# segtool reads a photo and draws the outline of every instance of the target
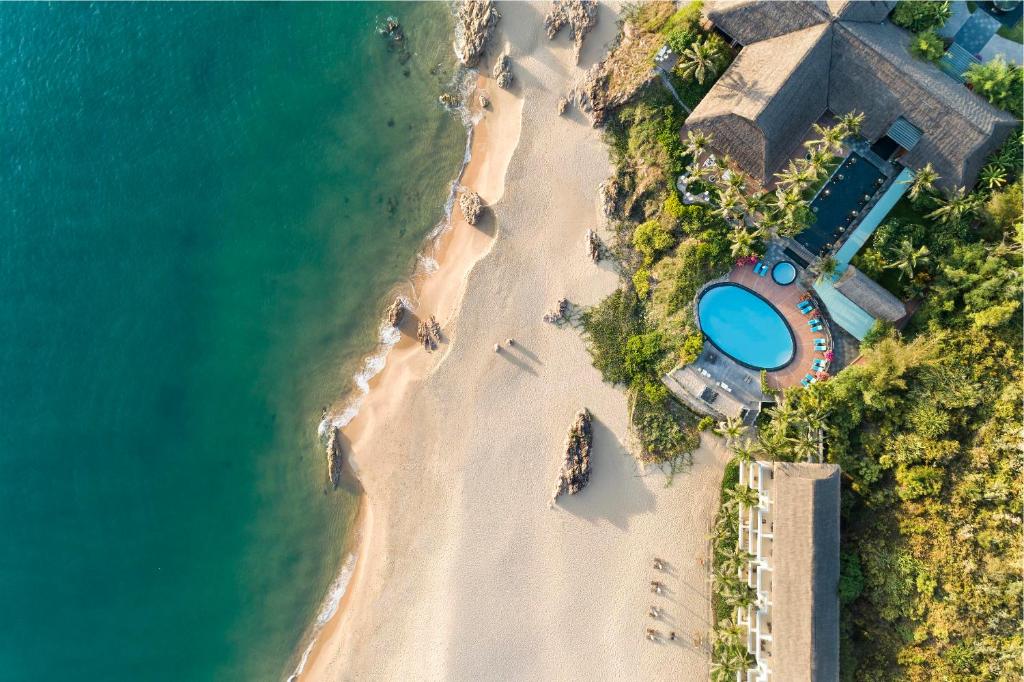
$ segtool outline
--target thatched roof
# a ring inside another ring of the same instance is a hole
[[[858,111],[866,113],[862,134],[871,141],[877,140],[900,115],[923,132],[921,142],[900,160],[914,170],[930,162],[941,176],[940,187],[971,186],[986,157],[1019,125],[1012,115],[1000,111],[932,65],[908,54],[911,35],[883,20],[893,2],[837,0],[770,2],[762,0],[708,0],[704,8],[710,20],[746,46],[688,119],[686,124],[713,133],[718,151],[729,153],[746,173],[762,182],[770,178],[804,137],[809,125],[828,110],[837,114]]]
[[[773,475],[772,608],[771,613],[772,647],[771,660],[772,678],[778,680],[808,680],[833,682],[839,678],[839,613],[840,469],[836,464],[778,463],[774,465]]]
[[[755,0],[708,0],[704,5],[704,13],[717,27],[742,45],[748,45],[800,30],[824,22],[828,16],[825,2],[821,1],[796,0],[783,2],[766,2]]]
[[[906,309],[903,303],[890,292],[852,265],[848,265],[839,280],[834,284],[834,288],[841,293],[852,302],[877,319],[895,322],[906,315]]]
[[[831,16],[841,21],[880,22],[884,20],[897,3],[895,0],[890,1],[876,0],[827,0],[827,5]]]
[[[825,23],[819,24],[776,38],[755,43],[743,49],[733,63],[687,119],[687,127],[705,130],[713,136],[714,145],[719,152],[728,154],[751,176],[764,183],[792,153],[810,124],[818,119],[827,106],[827,89],[832,27]]]
[[[938,184],[948,187],[971,185],[988,155],[1000,146],[1007,136],[1018,124],[1012,115],[997,109],[931,64],[915,58],[907,50],[912,36],[891,24],[845,23],[836,24],[830,75],[834,84],[829,90],[829,107],[833,112],[862,111],[866,114],[861,134],[872,140],[879,138],[900,115],[923,132],[922,140],[900,160],[911,168],[919,168],[930,162],[942,178]]]

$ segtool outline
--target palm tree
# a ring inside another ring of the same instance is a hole
[[[844,134],[843,137],[855,136],[859,134],[865,117],[864,113],[856,113],[851,111],[841,117],[839,125]]]
[[[759,496],[757,491],[742,483],[737,483],[734,487],[725,489],[726,505],[732,507],[739,505],[745,508],[753,508],[759,506]]]
[[[732,446],[732,450],[736,458],[739,462],[748,463],[753,462],[756,445],[746,437],[742,443],[737,443]]]
[[[842,147],[842,142],[846,136],[840,126],[836,126],[826,127],[819,124],[813,124],[812,129],[819,138],[805,142],[805,146],[811,149],[817,148],[827,152],[838,152]]]
[[[724,438],[729,445],[737,441],[749,428],[742,423],[740,419],[733,417],[727,417],[726,420],[719,422],[714,432]]]
[[[715,212],[722,216],[726,221],[730,221],[742,215],[742,209],[743,197],[741,193],[728,186],[719,191],[718,206]]]
[[[711,141],[711,137],[705,133],[700,131],[688,130],[686,141],[684,144],[685,153],[693,158],[695,163],[698,156],[706,150]]]
[[[746,197],[746,206],[749,214],[761,213],[768,209],[770,193],[763,190],[752,194]]]
[[[814,181],[818,180],[826,171],[834,156],[827,150],[821,147],[817,147],[810,150],[808,157],[804,160],[804,166],[807,173]]]
[[[799,461],[811,461],[818,453],[818,447],[817,440],[806,434],[803,436],[789,439],[790,450],[794,456]]]
[[[934,184],[940,177],[930,162],[916,172],[911,180],[907,181],[909,184],[908,197],[913,201],[917,201],[922,193],[931,194],[934,190]]]
[[[982,185],[988,189],[993,190],[1005,185],[1007,181],[1007,174],[1006,169],[994,163],[988,163],[980,172],[979,178]]]
[[[699,84],[703,85],[707,77],[716,77],[721,66],[723,54],[721,42],[711,37],[701,40],[697,40],[688,48],[682,52],[677,67],[684,78],[696,80]]]
[[[718,567],[724,575],[730,575],[735,576],[739,575],[742,570],[746,568],[752,557],[746,550],[741,548],[737,545],[733,545],[720,551],[718,559]]]
[[[729,233],[729,239],[731,243],[730,249],[731,255],[735,258],[740,258],[751,255],[755,239],[755,235],[742,226],[737,226]]]
[[[790,189],[794,189],[799,188],[799,193],[803,192],[811,178],[807,168],[799,166],[795,161],[791,160],[784,171],[774,174],[778,180],[777,185],[784,186]]]
[[[981,197],[974,194],[967,194],[965,187],[957,187],[948,198],[937,198],[938,207],[924,217],[936,219],[942,225],[947,225],[956,223],[973,213],[981,203]]]
[[[892,269],[896,269],[900,271],[900,281],[905,277],[912,280],[919,265],[925,265],[929,260],[930,250],[925,245],[915,248],[912,242],[908,239],[904,239],[900,243],[894,250],[893,255],[895,259],[886,266]]]

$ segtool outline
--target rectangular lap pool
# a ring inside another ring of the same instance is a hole
[[[868,200],[884,182],[886,176],[871,163],[856,153],[851,153],[833,175],[811,203],[811,209],[815,217],[815,222],[795,238],[812,253],[820,254],[837,241],[849,226]]]

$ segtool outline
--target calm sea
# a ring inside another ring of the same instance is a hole
[[[297,645],[339,569],[355,506],[354,492],[326,492],[325,462],[316,432],[322,409],[346,391],[363,355],[373,348],[383,294],[410,270],[422,238],[440,220],[448,189],[462,162],[466,130],[435,98],[453,77],[449,8],[440,4],[5,4],[0,7],[0,630],[0,680],[273,680],[289,674]],[[376,33],[377,23],[392,13],[406,26],[407,53]]]

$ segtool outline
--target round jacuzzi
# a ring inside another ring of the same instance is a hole
[[[797,274],[796,268],[794,264],[788,261],[781,261],[776,263],[772,270],[772,278],[774,282],[780,285],[787,285],[791,284],[795,281]]]
[[[781,314],[770,302],[751,290],[735,283],[720,283],[707,288],[697,302],[697,317],[701,330],[710,343],[723,353],[742,365],[754,369],[777,370],[789,365],[795,354],[795,337],[789,325]]]

